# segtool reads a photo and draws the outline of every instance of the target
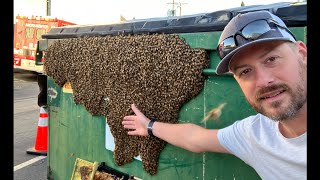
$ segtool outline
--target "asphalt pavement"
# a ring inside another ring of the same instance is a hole
[[[35,140],[37,132],[39,116],[40,109],[37,103],[37,99],[39,92],[39,88],[37,82],[37,74],[26,71],[15,71],[14,74],[14,163],[14,180],[43,180],[47,179],[47,156],[27,154],[26,151],[31,148],[35,145]]]

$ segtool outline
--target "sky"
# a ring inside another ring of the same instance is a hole
[[[51,16],[55,17],[78,24],[105,24],[119,22],[121,14],[126,20],[137,19],[141,19],[163,17],[167,17],[167,11],[173,8],[173,1],[175,4],[176,15],[180,15],[180,2],[181,4],[181,15],[189,15],[201,13],[213,12],[219,10],[231,8],[240,6],[241,2],[243,1],[245,5],[260,5],[281,2],[298,2],[299,0],[243,0],[180,0],[182,1],[176,0],[51,0]],[[33,15],[44,16],[46,15],[46,0],[14,0],[14,16],[18,15],[24,15],[29,16]]]

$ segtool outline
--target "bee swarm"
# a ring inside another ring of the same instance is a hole
[[[46,73],[61,87],[67,82],[71,83],[75,103],[83,105],[90,114],[105,116],[115,141],[114,159],[117,165],[123,165],[132,161],[134,157],[140,155],[145,170],[152,175],[157,173],[159,155],[167,143],[156,137],[129,136],[121,123],[124,116],[132,114],[131,104],[135,103],[142,112],[149,118],[156,117],[158,121],[170,123],[177,123],[179,110],[182,105],[194,97],[202,90],[204,83],[203,69],[209,66],[209,61],[205,49],[192,49],[182,38],[174,34],[153,34],[151,35],[141,35],[93,37],[87,37],[57,40],[46,50],[44,66],[46,67]]]

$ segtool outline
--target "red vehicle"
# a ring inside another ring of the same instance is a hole
[[[32,17],[18,15],[15,20],[14,33],[14,59],[13,63],[14,65],[14,69],[20,69],[37,72],[42,73],[43,69],[42,63],[36,63],[35,58],[36,60],[36,55],[37,43],[42,37],[42,35],[47,33],[50,29],[54,27],[58,27],[70,25],[75,25],[75,23],[70,22],[55,18],[50,17],[36,16],[30,16]]]

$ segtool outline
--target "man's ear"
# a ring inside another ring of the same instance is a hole
[[[303,63],[307,64],[307,47],[305,43],[301,41],[298,41],[297,44],[299,53],[302,59]]]

